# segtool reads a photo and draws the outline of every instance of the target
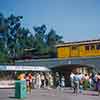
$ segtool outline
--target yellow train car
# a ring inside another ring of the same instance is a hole
[[[69,42],[61,44],[56,45],[57,51],[57,57],[59,58],[63,58],[78,57],[83,57],[96,56],[100,56],[100,39],[96,40],[89,40],[85,41],[73,42]]]

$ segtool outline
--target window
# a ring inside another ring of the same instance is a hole
[[[96,47],[97,50],[100,50],[100,44],[97,44]]]
[[[85,50],[89,50],[89,45],[86,45],[85,48]]]
[[[91,50],[95,50],[95,45],[91,45]]]
[[[72,46],[72,50],[76,50],[78,48],[76,46]]]

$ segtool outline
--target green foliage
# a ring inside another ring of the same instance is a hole
[[[5,17],[1,12],[0,15],[0,63],[2,63],[11,62],[9,58],[14,57],[18,57],[22,56],[26,54],[25,51],[25,49],[29,49],[34,48],[34,50],[35,50],[33,54],[41,54],[39,55],[47,54],[52,55],[56,54],[56,50],[54,45],[61,42],[62,36],[57,35],[55,30],[51,29],[47,34],[47,29],[46,25],[36,26],[33,27],[35,33],[34,37],[33,35],[28,28],[23,27],[21,26],[21,22],[23,17],[21,16],[14,16],[12,13],[9,17]]]
[[[61,42],[62,36],[57,35],[55,30],[53,29],[51,29],[49,33],[47,35],[47,41],[46,39],[49,49],[49,51],[48,52],[52,55],[56,55],[56,50],[55,45],[62,42],[62,40]]]
[[[7,55],[6,52],[2,52],[4,51],[0,52],[0,64],[2,64],[6,63],[6,64],[10,63],[10,60]]]
[[[47,46],[45,42],[45,34],[47,29],[45,25],[41,25],[39,28],[39,26],[37,27],[33,27],[34,31],[35,31],[34,42],[34,48],[36,48],[37,52],[41,54],[43,54],[47,52]]]
[[[35,35],[35,47],[38,53],[43,54],[47,53],[52,56],[56,55],[56,50],[55,45],[58,43],[63,42],[61,41],[62,37],[62,36],[57,35],[55,30],[51,29],[49,33],[46,34],[46,29],[47,29],[45,25],[41,25],[43,26],[38,27],[40,26],[36,27],[34,27]]]
[[[50,46],[54,46],[56,44],[61,42],[62,36],[57,35],[55,30],[51,29],[49,33],[47,35],[47,44]]]

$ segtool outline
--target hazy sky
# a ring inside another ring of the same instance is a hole
[[[23,22],[24,25],[32,30],[32,27],[35,26],[39,26],[43,24],[46,24],[48,29],[48,31],[52,28],[54,28],[56,30],[57,34],[62,35],[64,40],[67,41],[74,41],[83,40],[100,38],[100,0],[0,0],[0,12],[2,12],[5,16],[9,16],[12,13],[16,15],[22,15],[23,17]]]

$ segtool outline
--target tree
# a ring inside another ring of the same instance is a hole
[[[55,30],[53,29],[52,28],[48,34],[47,33],[46,40],[49,50],[48,48],[49,51],[48,51],[51,55],[52,56],[56,56],[56,50],[55,45],[64,41],[62,41],[62,36],[57,35]]]
[[[0,31],[2,34],[2,42],[4,42],[4,48],[8,53],[10,55],[15,55],[16,51],[16,39],[17,41],[16,37],[16,33],[19,28],[21,24],[21,22],[22,16],[17,16],[17,17],[12,14],[8,17],[4,17],[4,15],[2,14],[0,14]]]
[[[0,64],[5,64],[6,63],[7,64],[12,62],[8,59],[10,58],[8,57],[6,52],[4,51],[1,52],[0,50]]]
[[[45,40],[45,38],[46,34],[45,34],[47,29],[45,25],[43,23],[43,25],[35,27],[33,27],[34,31],[35,31],[34,42],[34,48],[36,48],[38,54],[42,54],[47,53],[47,46]]]
[[[62,36],[57,35],[55,30],[51,29],[49,33],[47,35],[46,32],[47,29],[45,25],[40,25],[42,26],[34,27],[35,34],[34,39],[35,37],[34,41],[35,40],[34,44],[35,42],[34,46],[36,49],[38,53],[42,54],[45,53],[43,54],[47,53],[52,56],[55,55],[56,55],[56,51],[55,46],[57,43],[61,43],[62,41]]]
[[[27,29],[23,27],[24,28],[20,28],[17,32],[17,48],[18,50],[16,51],[19,51],[19,55],[18,53],[19,56],[24,55],[24,50],[27,49],[33,48],[34,37],[33,36],[30,32],[29,29]]]
[[[21,26],[21,19],[24,17],[20,16],[15,16],[12,14],[7,18],[9,27],[8,28],[8,32],[7,45],[9,49],[9,52],[10,56],[17,56],[17,42],[18,44],[17,39],[17,32]]]
[[[61,38],[62,40],[62,36],[57,35],[55,30],[53,29],[51,29],[49,33],[47,35],[47,43],[49,46],[53,46],[57,44],[57,43],[61,43],[62,42]]]
[[[4,17],[4,15],[2,14],[0,14],[0,41],[1,39],[0,44],[0,48],[1,46],[0,51],[3,52],[1,51],[6,51],[7,54],[5,54],[9,56],[7,57],[15,57],[20,56],[24,54],[24,49],[27,48],[32,48],[32,43],[33,37],[29,30],[29,29],[22,27],[21,26],[21,19],[24,17],[20,16],[15,16],[12,14],[8,17]]]
[[[0,63],[10,62],[9,61],[7,53],[7,48],[6,50],[7,44],[6,46],[7,42],[5,41],[6,37],[7,34],[6,33],[8,29],[8,27],[7,20],[1,12],[0,15]],[[4,35],[4,33],[5,33],[5,34]]]
[[[18,57],[22,56],[26,54],[25,51],[26,50],[34,50],[35,54],[41,55],[48,54],[52,55],[56,52],[55,51],[54,45],[57,43],[61,42],[62,37],[56,34],[56,31],[52,29],[47,35],[46,32],[47,28],[44,24],[40,26],[37,26],[33,27],[35,33],[34,37],[33,35],[28,28],[22,27],[21,22],[22,22],[22,18],[24,17],[20,16],[16,16],[12,14],[8,17],[5,17],[1,12],[0,15],[0,52],[1,58],[0,62],[4,62],[4,60],[8,62],[9,62],[8,58],[14,57]]]

